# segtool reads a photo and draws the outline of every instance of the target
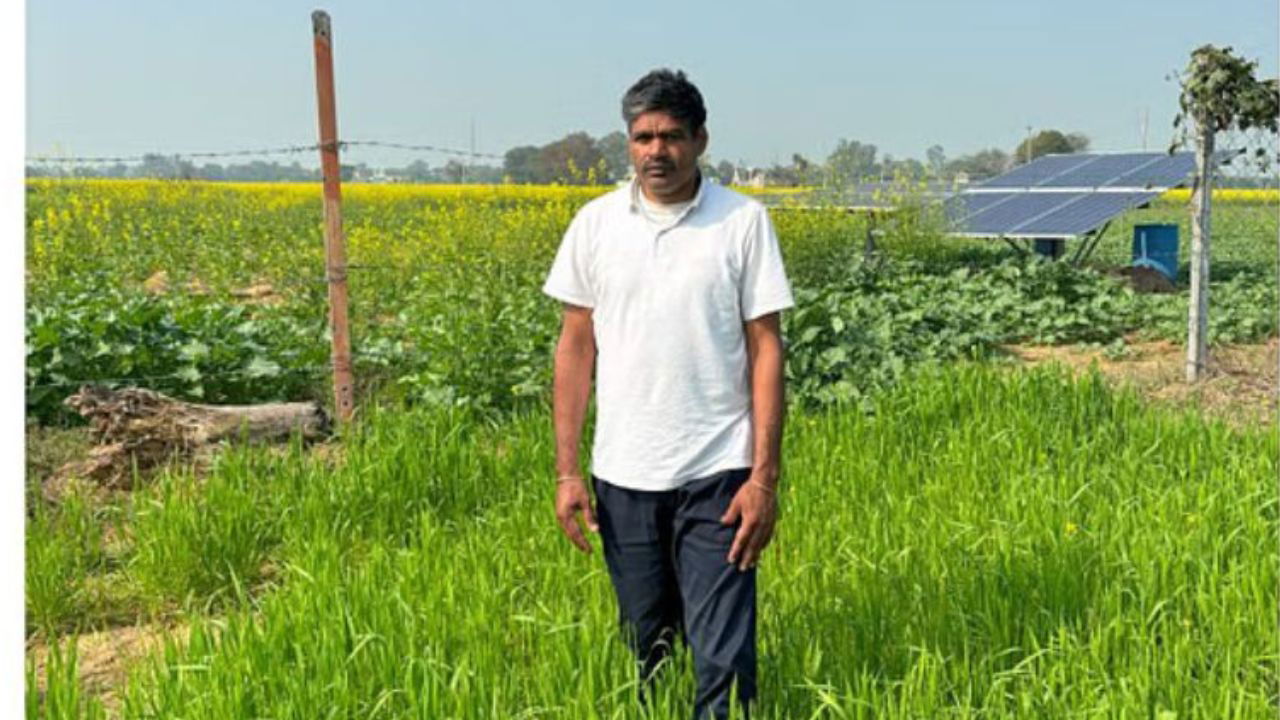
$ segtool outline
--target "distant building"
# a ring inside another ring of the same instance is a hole
[[[735,167],[732,183],[734,185],[744,187],[763,188],[766,184],[766,175],[765,170],[758,168],[753,168]]]

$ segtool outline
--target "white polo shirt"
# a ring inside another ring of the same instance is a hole
[[[723,470],[753,466],[750,384],[743,321],[794,306],[776,235],[763,205],[704,179],[694,199],[673,224],[661,229],[649,221],[637,204],[632,186],[624,186],[584,205],[569,226],[542,291],[566,303],[591,308],[597,352],[596,385],[597,412],[591,473],[612,484],[639,490],[667,490]]]

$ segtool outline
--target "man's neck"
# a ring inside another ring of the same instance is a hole
[[[686,185],[667,196],[661,197],[651,194],[643,182],[639,182],[641,196],[651,203],[662,205],[671,205],[692,201],[696,195],[701,181],[701,175],[699,170]]]

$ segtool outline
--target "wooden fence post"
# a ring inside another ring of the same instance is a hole
[[[354,394],[348,321],[347,269],[341,219],[340,168],[336,121],[336,102],[334,90],[331,25],[329,15],[320,9],[312,13],[319,122],[320,149],[323,185],[327,276],[329,292],[329,314],[332,339],[332,361],[335,404],[339,420],[344,423],[349,422],[354,408],[353,399]]]

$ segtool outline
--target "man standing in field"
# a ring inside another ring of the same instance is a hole
[[[708,142],[702,96],[683,73],[657,69],[640,79],[621,99],[635,179],[631,184],[592,201],[577,214],[566,233],[543,290],[564,303],[562,330],[555,353],[554,410],[557,473],[556,514],[564,534],[585,553],[591,550],[578,519],[600,535],[621,618],[646,684],[679,635],[691,646],[697,676],[696,717],[728,717],[735,690],[743,718],[756,691],[756,565],[774,531],[784,409],[783,358],[778,312],[794,305],[775,233],[761,204],[703,179],[697,163]],[[595,368],[597,412],[592,458],[595,508],[580,468],[578,450]]]

